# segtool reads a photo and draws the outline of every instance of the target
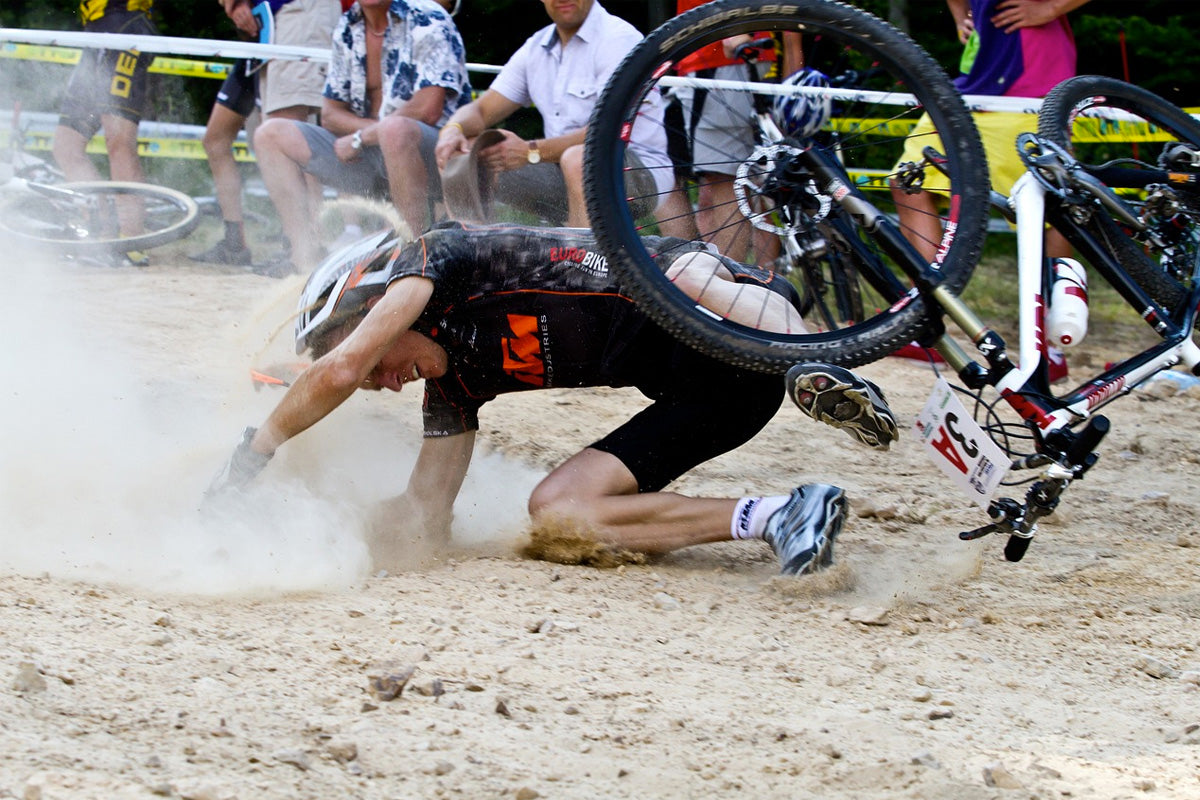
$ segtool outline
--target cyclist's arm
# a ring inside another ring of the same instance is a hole
[[[411,275],[397,280],[351,334],[345,340],[301,374],[251,441],[252,450],[262,454],[273,454],[278,447],[325,417],[353,394],[363,383],[381,359],[416,320],[432,295],[433,281]]]
[[[453,504],[460,490],[472,456],[476,435],[475,430],[455,435],[424,439],[405,494],[422,516],[425,526],[435,533],[449,533]]]

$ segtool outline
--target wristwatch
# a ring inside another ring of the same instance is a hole
[[[538,145],[537,140],[531,140],[529,143],[529,151],[527,156],[529,164],[537,164],[541,162],[542,158]]]
[[[363,146],[361,130],[356,130],[351,137],[351,148],[356,151],[361,151]]]

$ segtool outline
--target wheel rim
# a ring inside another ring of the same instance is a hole
[[[606,164],[623,163],[629,142],[637,143],[639,126],[660,126],[662,137],[679,134],[681,124],[645,113],[661,96],[686,95],[690,87],[672,76],[670,69],[688,54],[732,35],[795,32],[798,16],[771,16],[749,4],[721,3],[749,10],[731,21],[699,30],[694,20],[678,18],[638,49],[654,53],[638,60],[637,50],[620,69],[639,77],[611,81],[589,127],[589,206],[591,221],[616,268],[633,273],[634,282],[655,282],[649,256],[638,241],[639,235],[672,234],[712,242],[736,260],[770,269],[790,268],[789,278],[806,301],[807,335],[792,337],[746,327],[674,293],[662,277],[639,298],[659,321],[694,340],[727,333],[752,343],[759,365],[778,364],[834,347],[847,337],[886,328],[893,339],[904,335],[895,321],[882,319],[912,304],[894,257],[833,197],[837,190],[859,195],[892,218],[897,210],[889,188],[908,133],[923,113],[908,97],[929,105],[936,132],[962,123],[967,114],[943,110],[958,99],[947,79],[924,76],[925,84],[913,84],[914,65],[873,46],[864,28],[846,30],[838,14],[860,21],[868,15],[829,3],[801,4],[805,64],[831,75],[832,117],[814,138],[787,137],[751,142],[742,154],[699,148],[687,165],[698,176],[686,190],[700,233],[681,234],[683,217],[661,207],[657,215],[640,214],[638,206],[650,198],[628,191],[616,172],[604,175],[591,147],[608,148]],[[986,209],[981,198],[960,199],[943,207],[951,237],[933,243],[943,251],[945,275],[961,288],[978,252]],[[967,135],[950,137],[951,194],[972,181],[987,189],[973,127]],[[761,78],[762,92],[731,88],[705,90],[704,106],[735,118],[756,96],[775,97],[779,89],[769,76]],[[818,149],[845,168],[848,186],[832,186],[809,167],[807,153]],[[935,170],[927,165],[914,171],[918,181]],[[709,180],[718,169],[728,180]],[[920,317],[907,313],[910,330]],[[940,80],[940,94],[927,86]]]

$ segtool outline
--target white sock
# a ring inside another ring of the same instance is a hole
[[[750,497],[739,500],[731,520],[731,535],[734,540],[763,539],[767,522],[771,516],[789,500],[790,495],[763,497]]]

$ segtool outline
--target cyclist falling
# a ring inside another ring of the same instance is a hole
[[[535,526],[563,522],[610,547],[649,554],[729,539],[761,539],[773,546],[785,574],[811,574],[832,563],[834,541],[845,520],[844,490],[827,484],[803,484],[787,495],[725,499],[689,497],[661,490],[670,482],[697,465],[741,445],[758,433],[777,412],[784,388],[777,376],[737,368],[691,349],[648,320],[613,279],[590,231],[509,226],[469,227],[449,222],[407,246],[383,233],[321,264],[304,287],[296,330],[297,352],[311,350],[316,362],[300,375],[259,430],[250,427],[209,490],[209,502],[252,481],[283,443],[322,419],[358,389],[401,391],[407,383],[425,379],[424,441],[392,525],[414,524],[427,534],[448,542],[452,508],[472,455],[480,407],[500,393],[555,387],[634,386],[653,401],[650,406],[552,471],[534,490],[527,504]],[[666,271],[702,303],[724,304],[724,310],[785,329],[799,325],[794,288],[776,276],[713,254],[700,242],[680,256],[681,240],[649,240],[648,246],[673,255]],[[876,386],[839,367],[805,363],[790,370],[786,383],[793,400],[808,415],[847,430],[860,441],[883,450],[897,437],[895,421]]]

